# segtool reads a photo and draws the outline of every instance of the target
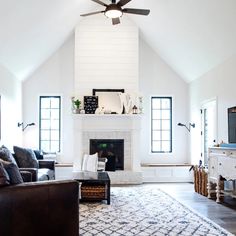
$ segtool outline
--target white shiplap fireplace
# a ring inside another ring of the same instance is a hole
[[[74,95],[79,97],[83,101],[84,96],[91,96],[93,89],[124,89],[126,93],[139,93],[139,32],[137,26],[125,16],[122,17],[122,23],[114,27],[109,20],[104,20],[104,17],[94,16],[84,18],[75,29],[75,72]],[[113,184],[126,183],[142,183],[142,175],[140,169],[139,144],[140,132],[140,115],[114,114],[105,114],[101,115],[89,114],[74,114],[74,163],[81,164],[83,153],[89,153],[89,139],[124,139],[124,171],[109,172],[110,177]]]
[[[84,154],[89,152],[90,139],[124,139],[124,170],[109,172],[112,184],[137,184],[142,183],[142,175],[140,169],[140,157],[138,152],[140,143],[139,144],[140,132],[140,115],[88,115],[84,114],[79,115],[75,114],[74,117],[74,152],[76,153],[76,157],[75,162],[80,165]]]

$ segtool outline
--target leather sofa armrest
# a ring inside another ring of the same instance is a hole
[[[28,171],[20,171],[20,173],[22,177],[24,182],[32,182],[32,173]]]
[[[22,171],[26,171],[31,173],[32,175],[32,182],[34,182],[38,181],[38,169],[36,168],[19,168],[20,172]]]
[[[51,160],[40,160],[38,161],[39,165],[39,168],[47,168],[55,171],[55,161]]]
[[[32,236],[53,235],[68,236],[66,235],[75,236],[79,236],[79,217],[78,210],[79,198],[78,194],[79,188],[78,182],[74,181],[44,181],[46,182],[25,183],[17,185],[2,187],[0,190],[0,219],[5,219],[0,222],[0,235],[9,235],[14,236],[25,235]]]

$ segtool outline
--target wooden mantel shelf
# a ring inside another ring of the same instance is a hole
[[[143,115],[141,114],[74,114],[73,112],[73,116],[76,117],[120,117],[118,118],[128,117],[132,118],[136,117],[140,117]]]

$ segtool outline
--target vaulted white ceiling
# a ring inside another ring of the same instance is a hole
[[[127,7],[142,8],[147,8],[151,10],[150,16],[142,16],[128,15],[137,25],[140,29],[141,35],[158,54],[184,79],[188,82],[197,78],[226,60],[236,53],[236,0],[133,0],[125,6]],[[75,27],[81,19],[80,14],[103,9],[103,7],[89,0],[9,0],[0,0],[0,63],[7,68],[20,79],[25,79],[59,48],[72,33]]]

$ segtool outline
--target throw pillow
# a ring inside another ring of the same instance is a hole
[[[82,171],[90,171],[95,172],[97,171],[98,161],[98,154],[96,153],[92,155],[85,154],[83,160],[82,167]]]
[[[37,160],[43,160],[43,156],[41,152],[38,150],[34,150],[34,154],[35,154]]]
[[[107,160],[107,158],[98,158],[98,165],[97,170],[100,171],[105,171],[106,164]]]
[[[33,150],[19,147],[15,146],[13,148],[15,153],[16,159],[19,167],[22,168],[39,168],[38,161]]]
[[[0,147],[0,159],[2,159],[2,160],[14,163],[16,165],[17,165],[16,161],[9,149],[3,145],[3,146]]]
[[[9,185],[10,184],[10,180],[9,176],[7,172],[3,166],[3,165],[0,161],[0,187],[3,186]]]
[[[0,159],[0,161],[5,169],[7,173],[9,176],[10,180],[10,184],[18,184],[23,183],[23,180],[18,167],[13,163],[11,162],[4,161]]]

